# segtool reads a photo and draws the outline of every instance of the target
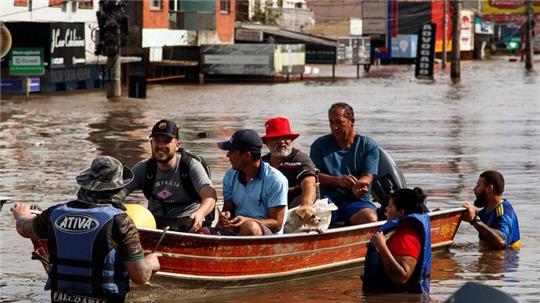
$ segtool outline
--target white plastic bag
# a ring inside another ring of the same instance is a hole
[[[316,210],[317,214],[321,219],[320,227],[322,231],[328,229],[329,225],[330,225],[332,216],[331,212],[335,210],[337,210],[337,206],[333,203],[328,203],[328,200],[329,199],[326,198],[322,199],[316,200],[313,206]]]

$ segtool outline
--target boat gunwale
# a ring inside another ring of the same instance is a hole
[[[367,229],[383,225],[386,221],[379,221],[358,225],[348,226],[328,229],[321,233],[314,231],[307,233],[301,233],[285,234],[261,236],[236,236],[214,235],[199,234],[174,231],[167,231],[167,235],[205,240],[212,240],[216,241],[227,240],[233,240],[237,242],[262,240],[265,241],[272,241],[287,240],[292,238],[309,237],[316,237],[339,234],[352,231]],[[454,213],[462,212],[466,211],[464,207],[453,208],[440,210],[429,212],[430,217]],[[141,231],[150,233],[159,234],[163,233],[163,229],[158,229],[138,228],[139,232]]]

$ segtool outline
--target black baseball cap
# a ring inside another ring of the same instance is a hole
[[[163,119],[159,121],[153,126],[151,135],[148,137],[152,137],[156,135],[164,135],[173,138],[179,139],[179,133],[178,128],[175,123],[169,120]]]
[[[238,129],[232,136],[228,141],[218,142],[217,144],[220,149],[225,150],[243,150],[247,151],[260,153],[261,151],[263,142],[259,135],[252,129]]]

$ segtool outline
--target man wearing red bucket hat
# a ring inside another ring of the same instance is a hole
[[[311,206],[316,198],[316,183],[317,171],[314,164],[307,154],[293,147],[293,141],[300,135],[292,132],[288,118],[282,117],[274,117],[265,122],[266,135],[261,138],[268,148],[270,152],[261,158],[265,161],[285,175],[289,183],[288,200],[289,209],[299,205],[306,206]]]

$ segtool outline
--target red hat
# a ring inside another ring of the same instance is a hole
[[[266,135],[262,137],[262,141],[263,140],[282,137],[288,137],[293,140],[297,138],[300,134],[292,133],[289,121],[286,117],[276,117],[270,119],[265,123]]]

